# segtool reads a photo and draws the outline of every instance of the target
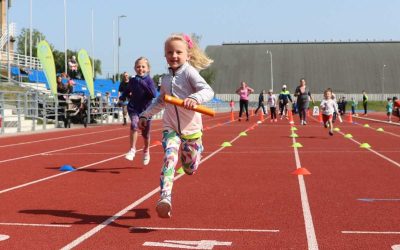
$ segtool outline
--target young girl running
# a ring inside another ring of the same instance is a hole
[[[324,91],[324,98],[321,102],[320,106],[322,110],[322,114],[323,122],[325,128],[329,127],[329,135],[333,136],[333,123],[332,121],[333,113],[336,112],[338,113],[338,109],[336,101],[332,98],[332,89],[328,89]]]
[[[125,158],[128,160],[132,161],[136,154],[136,146],[139,128],[138,126],[139,116],[150,104],[152,100],[156,95],[156,91],[153,80],[149,75],[150,67],[149,61],[145,57],[140,57],[135,62],[136,77],[130,79],[126,88],[119,98],[121,102],[128,98],[129,102],[127,107],[129,116],[131,120],[130,137],[130,149]],[[143,164],[148,165],[150,161],[149,143],[150,141],[150,119],[148,119],[144,130],[142,128],[142,135],[144,140],[143,159]]]
[[[202,121],[201,114],[191,110],[197,105],[206,102],[212,99],[214,94],[213,90],[200,75],[198,71],[209,66],[213,61],[206,56],[189,36],[180,34],[176,34],[167,38],[164,45],[165,56],[169,67],[169,74],[163,77],[160,90],[160,94],[156,99],[141,115],[139,123],[141,128],[146,127],[147,121],[150,117],[165,108],[163,116],[163,137],[162,142],[165,154],[160,179],[160,198],[156,207],[156,211],[161,218],[170,218],[172,209],[171,198],[175,168],[178,162],[178,154],[180,150],[183,169],[186,174],[191,175],[197,170],[203,150],[202,139]],[[184,106],[182,107],[169,104],[164,101],[165,94],[171,95],[184,100]]]

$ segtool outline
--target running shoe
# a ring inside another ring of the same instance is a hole
[[[158,214],[159,217],[164,218],[170,218],[171,216],[172,207],[170,198],[166,197],[165,198],[161,198],[158,202],[156,206],[156,210]]]
[[[133,161],[134,157],[135,157],[136,151],[135,149],[131,149],[125,156],[126,159],[130,161]]]
[[[150,155],[149,151],[148,151],[144,153],[143,158],[143,165],[145,165],[145,166],[149,164],[150,160]]]
[[[329,135],[332,136],[333,136],[333,132],[331,131],[329,131]]]

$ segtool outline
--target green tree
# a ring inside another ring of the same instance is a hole
[[[20,54],[25,55],[25,51],[28,56],[29,56],[30,50],[30,30],[26,28],[23,28],[17,38],[17,53]],[[33,57],[37,57],[37,47],[38,41],[44,40],[46,39],[44,35],[42,33],[35,29],[33,29],[32,36],[32,55]],[[54,50],[54,46],[50,44],[51,49]]]
[[[30,30],[26,28],[22,28],[21,32],[17,38],[17,53],[24,55],[26,50],[29,56],[30,36]],[[65,72],[65,56],[64,51],[60,51],[53,48],[55,47],[50,43],[49,44],[52,50],[55,63],[56,72],[58,73]],[[33,28],[32,37],[32,56],[37,58],[37,45],[39,41],[46,39],[45,35],[39,31]],[[94,62],[94,72],[95,76],[102,73],[101,68],[101,60],[95,59]],[[71,58],[74,54],[77,58],[78,51],[67,50],[67,59]],[[80,74],[83,75],[80,66],[79,68]],[[25,39],[26,41],[26,48],[25,45]],[[91,57],[89,61],[92,61]]]
[[[215,71],[211,68],[210,67],[206,69],[205,69],[201,71],[200,70],[200,75],[204,78],[207,83],[211,85],[215,83],[215,79],[216,75]]]

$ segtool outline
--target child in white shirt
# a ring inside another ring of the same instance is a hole
[[[324,127],[327,128],[329,125],[329,135],[333,136],[333,124],[332,119],[335,112],[338,114],[338,107],[336,101],[332,99],[332,89],[328,89],[324,91],[324,98],[321,102],[320,106],[322,110],[322,115]]]

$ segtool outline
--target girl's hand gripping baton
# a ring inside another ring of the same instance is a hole
[[[204,106],[200,105],[196,105],[193,109],[194,111],[207,115],[214,117],[215,116],[215,112],[214,110]],[[168,103],[184,107],[184,102],[183,100],[169,95],[165,95],[164,100]]]

